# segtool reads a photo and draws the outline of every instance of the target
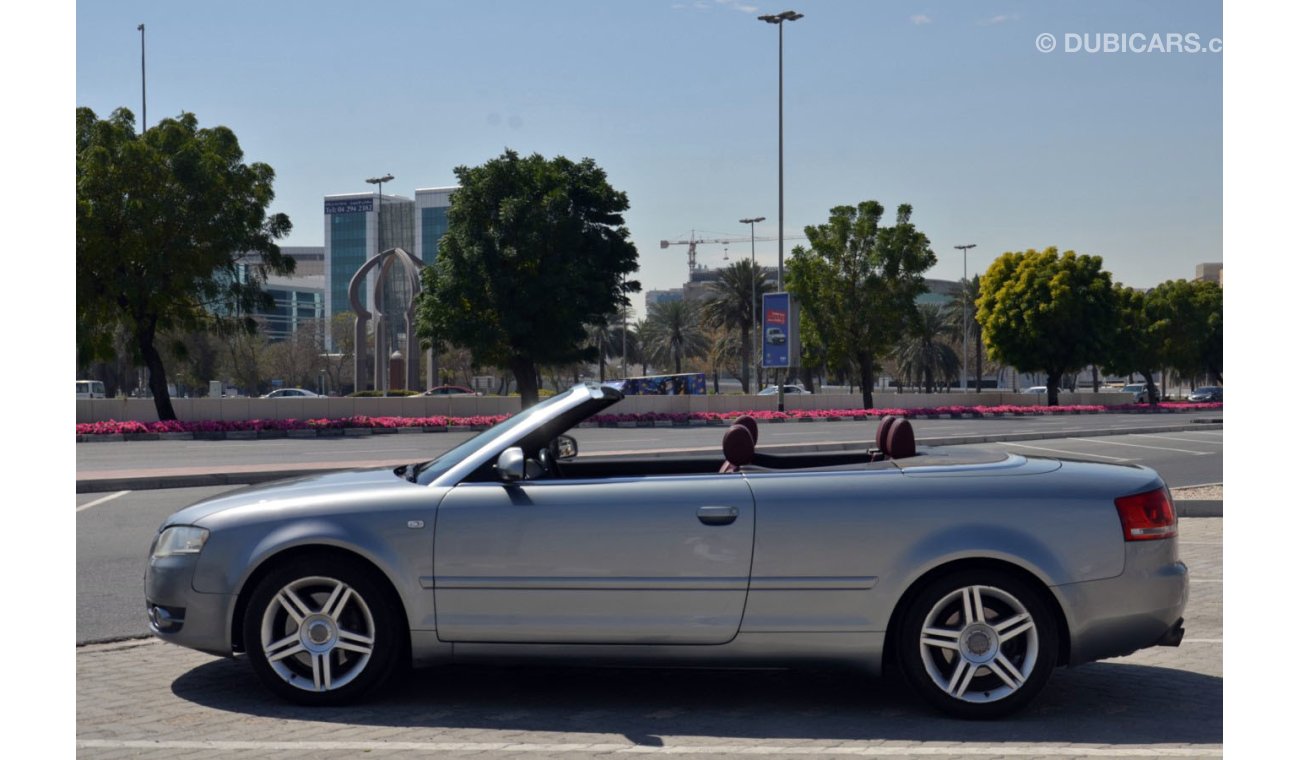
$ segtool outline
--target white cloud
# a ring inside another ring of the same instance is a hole
[[[747,13],[753,13],[757,11],[757,7],[743,2],[743,0],[715,0],[719,4],[724,5],[734,10]]]
[[[932,23],[932,19],[928,16],[923,14],[918,14],[910,17],[910,21],[915,25],[923,25]]]
[[[985,26],[996,25],[1020,20],[1019,14],[1014,13],[1012,14],[1002,14],[980,21],[979,24]]]

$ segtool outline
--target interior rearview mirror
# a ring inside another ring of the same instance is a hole
[[[556,458],[560,460],[566,460],[575,458],[578,454],[578,445],[576,439],[568,435],[560,435],[555,439],[556,447]]]

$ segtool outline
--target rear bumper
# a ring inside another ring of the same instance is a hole
[[[1125,570],[1121,575],[1110,579],[1059,586],[1054,589],[1061,599],[1070,632],[1070,665],[1126,655],[1143,648],[1155,646],[1176,646],[1181,643],[1183,632],[1183,613],[1188,600],[1189,587],[1188,570],[1185,564],[1177,559],[1176,541],[1133,542],[1127,545]]]

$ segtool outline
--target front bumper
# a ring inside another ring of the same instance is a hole
[[[203,593],[193,590],[194,571],[198,560],[197,555],[179,555],[160,559],[153,558],[149,560],[144,579],[146,612],[151,632],[160,639],[216,655],[229,656],[233,651],[231,636],[236,595]]]

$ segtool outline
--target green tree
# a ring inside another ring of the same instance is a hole
[[[589,158],[576,163],[562,156],[549,161],[537,154],[524,158],[510,150],[478,167],[459,166],[455,171],[460,187],[452,196],[447,232],[441,241],[437,261],[422,271],[423,287],[417,310],[418,334],[442,348],[452,344],[470,349],[475,365],[507,367],[517,380],[523,406],[537,402],[537,366],[594,360],[594,349],[585,348],[585,326],[629,303],[626,294],[641,290],[638,281],[624,279],[637,268],[637,253],[621,214],[630,207],[625,193],[612,189],[604,172]]]
[[[1041,251],[1007,252],[995,260],[983,277],[976,313],[990,357],[1029,371],[1044,371],[1047,375],[1048,405],[1058,405],[1058,388],[1066,371],[1103,360],[1115,318],[1115,295],[1109,272],[1102,270],[1102,258],[1068,252],[1060,255],[1054,246]]]
[[[750,369],[753,365],[751,332],[755,327],[761,307],[762,294],[774,291],[774,284],[766,280],[764,273],[749,260],[740,260],[720,271],[718,280],[711,284],[709,298],[704,303],[702,310],[703,319],[711,326],[732,330],[739,330],[740,344],[740,379],[743,392],[750,393]]]
[[[960,337],[960,326],[954,331],[939,306],[934,304],[921,304],[896,349],[895,356],[902,375],[923,388],[925,393],[932,393],[936,379],[945,381],[957,376],[960,366],[960,359],[957,353],[945,340],[955,335]]]
[[[1119,375],[1140,374],[1146,383],[1148,403],[1154,407],[1160,398],[1154,379],[1155,371],[1163,365],[1162,346],[1164,339],[1157,318],[1153,318],[1153,303],[1147,296],[1146,292],[1116,284],[1115,290],[1115,316],[1114,329],[1102,365],[1107,374]]]
[[[134,353],[149,372],[149,384],[160,420],[176,420],[167,387],[167,376],[157,342],[165,334],[204,329],[225,333],[255,331],[257,325],[249,315],[259,306],[269,308],[272,300],[261,288],[268,273],[292,273],[294,260],[282,255],[273,241],[289,233],[291,224],[286,214],[266,214],[273,197],[273,168],[263,163],[245,164],[235,133],[223,126],[200,129],[195,115],[185,112],[137,135],[132,113],[123,107],[101,121],[90,108],[76,110],[77,264],[77,347],[82,360],[113,356],[112,331],[120,325],[129,334]],[[256,262],[244,259],[247,252],[257,253]]]
[[[650,360],[661,366],[672,364],[676,373],[681,373],[684,359],[707,356],[709,348],[709,339],[701,329],[698,307],[694,304],[683,299],[652,304],[647,318],[640,332],[641,349]]]
[[[1162,283],[1147,294],[1148,313],[1153,322],[1153,328],[1159,335],[1162,366],[1173,368],[1183,378],[1194,378],[1199,375],[1207,375],[1217,381],[1221,381],[1223,368],[1223,315],[1222,288],[1215,282],[1174,280]]]
[[[937,262],[927,237],[910,222],[911,205],[899,205],[894,227],[881,226],[884,207],[876,201],[867,201],[855,206],[833,207],[828,223],[804,228],[810,246],[796,246],[789,262],[789,289],[799,300],[802,319],[811,319],[826,348],[826,361],[833,366],[847,359],[857,371],[865,408],[873,408],[874,364],[897,344],[916,309],[915,298],[926,291],[923,273]]]

